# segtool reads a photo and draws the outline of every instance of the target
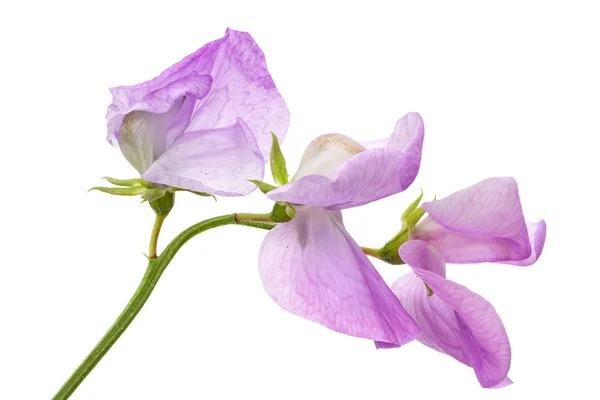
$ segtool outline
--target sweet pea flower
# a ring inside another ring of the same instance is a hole
[[[224,37],[207,44],[151,80],[137,85],[110,88],[114,100],[108,108],[108,141],[115,146],[119,146],[124,156],[146,181],[193,191],[229,196],[244,195],[256,188],[248,179],[262,179],[265,159],[269,153],[272,130],[281,140],[285,136],[289,123],[289,112],[267,69],[263,53],[249,34],[228,29]]]
[[[440,352],[444,353],[473,368],[481,385],[487,388],[504,386],[512,382],[507,376],[511,359],[511,349],[503,323],[492,305],[482,297],[463,286],[446,279],[446,263],[500,262],[523,266],[533,264],[542,253],[545,240],[546,225],[544,220],[534,223],[526,223],[523,215],[516,182],[511,178],[491,178],[437,201],[424,203],[422,207],[430,215],[415,227],[410,240],[400,247],[399,256],[414,270],[394,282],[392,289],[410,315],[415,319],[422,331],[419,341]]]
[[[285,310],[345,334],[377,341],[380,347],[397,347],[412,340],[419,334],[419,329],[359,247],[345,229],[340,209],[358,206],[405,190],[416,177],[420,164],[424,130],[421,118],[418,113],[409,113],[397,122],[394,132],[389,138],[363,145],[343,135],[331,134],[318,137],[305,150],[298,170],[291,182],[266,194],[274,201],[292,203],[296,211],[295,217],[289,222],[278,225],[266,235],[259,254],[259,270],[264,287],[276,303]]]
[[[525,223],[516,181],[512,177],[490,178],[440,200],[425,203],[421,206],[428,214],[427,218],[417,225],[411,237],[427,241],[441,252],[446,262],[455,263],[502,262],[522,266],[532,265],[541,254],[545,240],[546,226],[545,221]]]

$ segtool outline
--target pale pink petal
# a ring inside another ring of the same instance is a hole
[[[522,260],[529,257],[532,251],[520,202],[517,184],[513,178],[490,178],[468,188],[455,193],[443,199],[425,203],[421,206],[430,215],[416,227],[411,238],[424,240],[439,249],[447,263],[470,263],[492,261],[507,261]]]
[[[426,269],[431,267],[427,264],[428,256],[420,260],[409,252],[405,253],[402,246],[399,255],[404,259],[410,259],[413,272],[406,274],[393,284],[392,289],[409,313],[421,327],[421,335],[417,340],[438,351],[444,353],[473,368],[481,385],[487,388],[498,387],[508,384],[507,374],[510,367],[511,353],[509,341],[502,322],[492,305],[482,297],[462,286]],[[410,246],[427,246],[414,243]],[[428,285],[433,293],[428,292]]]
[[[134,112],[142,112],[147,115],[167,113],[174,108],[180,108],[181,112],[176,115],[181,128],[178,132],[171,132],[170,142],[188,127],[197,99],[206,96],[211,88],[212,76],[193,72],[188,75],[177,78],[175,77],[163,86],[152,85],[144,86],[145,84],[127,87],[123,86],[109,89],[113,96],[113,102],[108,108],[107,118],[108,122],[108,141],[115,146],[121,142],[120,137],[123,123],[127,115]],[[185,97],[185,107],[180,106]],[[138,134],[143,136],[143,131]]]
[[[120,128],[119,145],[121,152],[130,163],[142,175],[155,160],[163,154],[167,147],[171,145],[174,139],[184,131],[188,124],[195,99],[191,97],[184,97],[172,104],[171,108],[164,112],[158,113],[143,111],[133,111],[127,114]]]
[[[294,314],[318,323],[341,333],[383,342],[390,346],[400,346],[412,340],[418,335],[419,329],[359,247],[348,234],[343,225],[340,212],[310,207],[297,207],[296,214],[292,221],[277,226],[267,234],[260,250],[259,261],[260,274],[266,291],[280,307]]]
[[[189,190],[227,196],[244,195],[255,189],[255,185],[247,181],[253,179],[262,179],[264,172],[264,161],[251,131],[240,118],[234,125],[225,128],[209,129],[185,133],[179,136],[167,150],[152,165],[142,176],[145,180],[170,186],[184,188]]]
[[[544,220],[540,220],[540,221],[536,223],[532,222],[528,222],[527,227],[530,241],[532,249],[532,253],[528,258],[518,261],[507,261],[503,263],[510,264],[520,266],[528,266],[534,264],[540,256],[543,250],[545,242],[546,234],[546,224]]]
[[[402,259],[406,264],[413,265],[419,265],[421,269],[425,269],[443,277],[446,277],[446,263],[441,253],[434,247],[428,244],[427,242],[419,240],[411,240],[406,242],[401,246],[402,252]]]
[[[424,131],[422,121],[418,113],[409,113],[397,123],[395,132],[382,148],[373,148],[358,152],[360,145],[354,141],[351,151],[346,152],[347,160],[342,163],[344,157],[339,156],[340,152],[328,152],[332,157],[332,163],[340,166],[335,172],[328,168],[310,168],[310,176],[303,172],[298,180],[290,183],[268,193],[269,198],[273,200],[318,207],[334,210],[354,207],[374,201],[405,190],[414,180],[419,170]],[[346,140],[337,140],[332,143],[339,147],[348,146],[350,139]],[[309,146],[312,155],[321,155],[321,153],[312,151]],[[327,165],[324,160],[320,160],[319,165]],[[346,138],[342,135],[332,135],[338,138]]]
[[[126,114],[135,110],[141,110],[158,113],[168,111],[174,103],[183,96],[194,97],[195,103],[187,131],[193,131],[228,127],[236,123],[237,118],[244,119],[255,136],[263,156],[269,156],[272,130],[282,142],[289,125],[289,112],[268,71],[263,52],[248,33],[228,29],[224,37],[209,43],[172,66],[155,78],[137,85],[112,88],[113,101],[108,110],[108,140],[115,146],[118,142],[119,130]]]
[[[197,103],[190,125],[189,130],[225,127],[234,123],[238,117],[243,119],[250,128],[256,138],[259,148],[265,159],[269,157],[271,146],[271,131],[282,142],[288,130],[290,114],[286,104],[278,90],[267,68],[264,54],[252,37],[247,32],[240,32],[228,29],[223,41],[218,50],[214,55],[214,62],[210,74],[214,78],[210,94]]]

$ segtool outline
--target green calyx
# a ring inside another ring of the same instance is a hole
[[[275,203],[275,204],[271,212],[271,219],[276,223],[280,223],[289,222],[295,215],[295,209],[290,204],[286,203]]]
[[[96,186],[87,191],[98,191],[112,195],[129,196],[140,196],[143,202],[153,203],[165,197],[164,203],[172,202],[174,197],[173,194],[179,191],[189,192],[204,197],[212,197],[216,200],[215,196],[211,194],[202,192],[196,192],[180,188],[165,186],[151,183],[141,179],[119,179],[108,177],[103,178],[117,187],[104,187]]]
[[[401,217],[401,221],[402,227],[399,233],[386,243],[382,248],[378,249],[363,248],[366,254],[380,259],[390,264],[396,265],[405,264],[405,263],[400,257],[398,253],[400,247],[411,238],[412,232],[425,213],[422,207],[419,206],[423,196],[423,192],[421,189],[421,194],[411,203],[403,213]]]

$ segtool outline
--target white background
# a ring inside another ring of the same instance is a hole
[[[598,398],[598,241],[598,113],[600,109],[599,14],[591,2],[499,2],[495,5],[481,2],[361,2],[361,7],[348,2],[285,2],[169,1],[158,4],[105,1],[93,2],[6,2],[0,7],[2,140],[1,144],[0,399],[49,399],[98,340],[124,306],[143,275],[153,212],[137,200],[85,192],[105,175],[127,178],[136,176],[132,167],[105,140],[105,111],[111,100],[107,87],[146,81],[209,41],[220,38],[228,27],[250,32],[265,52],[269,68],[292,113],[291,126],[283,148],[292,172],[306,144],[319,133],[340,132],[364,140],[386,136],[405,111],[419,111],[425,120],[426,136],[421,173],[407,192],[344,213],[347,226],[361,246],[379,246],[396,233],[400,213],[423,187],[427,198],[446,195],[491,176],[513,176],[518,180],[527,220],[547,219],[548,231],[545,252],[536,266],[525,268],[497,265],[450,266],[449,277],[490,299],[504,320],[514,350],[510,376],[516,384],[501,390],[481,390],[471,369],[416,342],[396,350],[376,350],[372,342],[339,334],[280,310],[262,289],[257,268],[257,252],[265,232],[242,227],[225,227],[202,235],[185,246],[169,267],[142,313],[77,391],[73,399],[433,399],[438,397],[473,399]],[[161,246],[192,223],[229,212],[267,212],[271,203],[258,192],[245,198],[212,200],[181,194],[161,236]],[[390,284],[408,268],[374,263]]]

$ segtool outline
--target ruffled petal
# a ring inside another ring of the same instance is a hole
[[[246,122],[255,136],[260,150],[264,158],[268,159],[271,147],[271,132],[273,132],[282,143],[289,126],[289,111],[271,76],[268,71],[264,54],[252,37],[248,33],[228,30],[213,58],[213,65],[210,73],[213,78],[213,84],[210,94],[197,103],[190,125],[190,130],[224,127],[231,125],[239,117]]]
[[[335,210],[359,206],[405,190],[414,180],[419,170],[424,131],[422,120],[418,113],[409,113],[397,122],[394,134],[384,144],[384,148],[373,148],[358,152],[353,150],[346,153],[351,156],[334,172],[322,167],[323,173],[302,176],[297,180],[268,193],[269,198],[275,201],[281,201],[330,209]],[[337,141],[337,147],[347,146],[349,140]],[[339,164],[341,157],[332,157],[333,164]]]
[[[187,113],[178,115],[186,124],[177,132],[171,132],[173,140],[187,128],[197,100],[207,95],[210,91],[212,80],[211,75],[201,75],[193,72],[189,75],[178,78],[174,77],[171,82],[163,82],[164,86],[157,86],[157,84],[144,84],[127,87],[118,87],[109,89],[113,95],[113,102],[108,108],[107,118],[108,122],[108,133],[107,140],[115,146],[121,142],[120,136],[126,117],[132,113],[141,112],[147,115],[167,113],[185,98],[186,107],[182,108]],[[143,135],[143,132],[132,131],[131,133]]]
[[[255,189],[255,185],[247,180],[263,179],[264,172],[264,161],[252,133],[243,120],[238,119],[236,123],[230,127],[187,132],[179,136],[167,150],[152,165],[142,176],[148,181],[198,192],[205,192],[217,195],[232,196],[244,195]]]
[[[421,240],[411,240],[406,242],[401,246],[402,250],[402,259],[406,264],[413,265],[418,265],[422,268],[432,272],[442,277],[446,277],[446,264],[442,254],[437,249],[426,242]]]
[[[540,220],[540,221],[536,223],[532,222],[527,222],[527,228],[532,250],[531,255],[527,258],[522,260],[516,261],[508,261],[503,263],[510,264],[520,266],[528,266],[534,264],[540,256],[543,250],[545,242],[546,234],[546,224],[544,220]]]
[[[507,376],[510,367],[511,355],[509,340],[502,322],[492,305],[482,297],[462,286],[425,269],[429,267],[427,263],[428,258],[419,259],[404,251],[408,242],[399,249],[402,259],[410,259],[413,272],[408,273],[395,282],[392,289],[406,309],[410,313],[421,328],[421,335],[417,340],[438,351],[444,353],[473,368],[481,385],[486,388],[499,387],[511,383]],[[414,243],[410,246],[426,246],[426,244]],[[432,290],[432,295],[428,290],[427,285]]]
[[[270,130],[282,141],[289,125],[289,112],[267,69],[264,55],[256,43],[249,34],[228,29],[224,37],[209,43],[166,70],[159,76],[149,81],[137,85],[112,88],[113,102],[108,109],[108,140],[115,146],[118,141],[119,129],[126,114],[134,110],[142,110],[161,113],[171,108],[172,104],[184,95],[192,96],[197,99],[187,131],[203,130],[213,128],[225,128],[235,123],[238,117],[244,119],[255,136],[262,154],[269,155],[271,140]]]
[[[298,207],[293,220],[276,227],[267,234],[260,250],[259,261],[259,270],[265,289],[277,304],[285,310],[342,333],[385,343],[387,347],[400,346],[414,339],[419,334],[419,329],[359,247],[348,234],[343,225],[340,212],[310,207]]]
[[[439,200],[423,203],[422,208],[430,215],[416,227],[412,234],[413,238],[427,241],[442,253],[447,263],[466,263],[522,260],[528,258],[532,251],[522,210],[516,181],[512,178],[491,178]]]
[[[139,173],[143,174],[152,164],[156,159],[162,155],[167,147],[171,145],[172,141],[184,131],[187,126],[195,101],[193,97],[183,97],[173,104],[172,108],[163,113],[155,113],[144,111],[133,111],[126,115],[120,129],[119,146],[124,156]]]

